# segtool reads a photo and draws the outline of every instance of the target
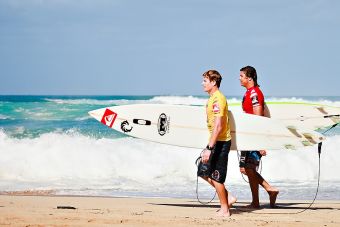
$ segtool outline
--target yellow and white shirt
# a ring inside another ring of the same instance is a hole
[[[222,117],[223,125],[222,131],[220,133],[217,138],[217,141],[227,141],[231,140],[231,136],[228,117],[228,107],[226,97],[218,90],[212,94],[210,97],[208,101],[206,106],[207,118],[207,126],[210,133],[211,135],[213,130],[214,125],[215,117]]]

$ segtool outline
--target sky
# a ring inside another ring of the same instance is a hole
[[[340,1],[332,0],[175,0],[167,1],[151,0],[0,0],[0,95],[204,95],[201,84],[203,73],[210,69],[217,69],[223,76],[221,90],[227,95],[242,95],[244,91],[239,82],[239,69],[249,64],[257,69],[259,83],[265,95],[276,96],[340,96]]]

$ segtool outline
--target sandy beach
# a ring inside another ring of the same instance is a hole
[[[237,202],[232,209],[232,216],[229,218],[218,218],[214,216],[218,207],[218,202],[216,201],[208,205],[202,205],[193,199],[151,198],[115,198],[93,197],[60,196],[22,195],[0,195],[0,226],[111,226],[115,225],[128,226],[219,226],[223,225],[234,226],[304,226],[308,227],[319,226],[340,226],[340,201],[316,201],[312,208],[302,213],[295,214],[308,206],[309,201],[278,201],[278,209],[270,209],[266,201],[263,202],[260,210],[245,210],[241,208],[248,203],[245,201]]]

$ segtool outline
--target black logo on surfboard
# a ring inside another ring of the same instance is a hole
[[[162,113],[159,117],[157,127],[158,127],[158,131],[161,136],[162,136],[169,132],[169,130],[170,118],[167,117],[165,113]]]
[[[125,120],[125,122],[124,120],[121,124],[121,130],[126,133],[131,132],[131,131],[133,127],[129,125],[129,122]]]
[[[133,123],[135,124],[142,125],[151,125],[151,121],[150,120],[140,119],[133,119]]]

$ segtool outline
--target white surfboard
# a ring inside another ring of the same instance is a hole
[[[209,134],[206,123],[205,107],[174,105],[150,104],[136,104],[132,105],[115,106],[94,110],[89,112],[90,115],[105,125],[113,129],[131,136],[155,142],[179,146],[198,148],[203,148],[208,144]],[[296,128],[288,128],[277,120],[248,114],[232,112],[229,111],[229,115],[232,138],[232,150],[263,150],[296,149],[301,147],[314,145],[326,139],[320,134],[311,130],[300,129]]]
[[[283,121],[287,127],[301,127],[310,129],[315,130],[326,128],[331,126],[340,122],[340,107],[329,106],[325,105],[308,103],[280,102],[267,102],[265,106],[265,116]],[[240,104],[231,104],[228,108],[234,112],[242,112],[242,108]]]

